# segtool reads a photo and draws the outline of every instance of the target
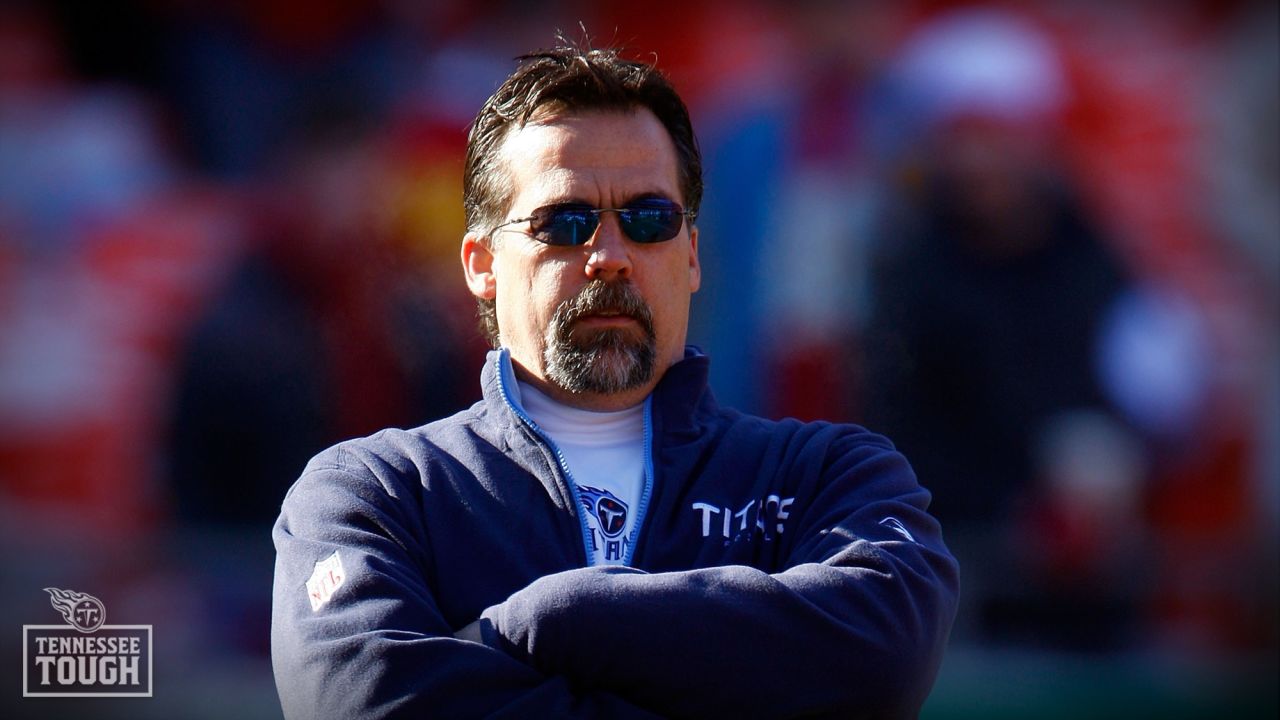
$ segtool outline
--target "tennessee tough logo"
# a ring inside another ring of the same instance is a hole
[[[65,620],[65,625],[23,625],[23,697],[152,697],[152,625],[107,625],[103,601],[90,594],[50,587],[44,589],[49,595],[51,605]]]

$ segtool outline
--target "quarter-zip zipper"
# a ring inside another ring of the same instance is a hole
[[[578,519],[582,535],[585,562],[587,566],[595,566],[595,555],[591,548],[592,544],[592,534],[583,512],[582,500],[563,453],[553,440],[526,414],[522,407],[512,401],[507,383],[507,376],[505,371],[509,366],[509,351],[504,348],[499,353],[496,358],[499,387],[504,401],[517,417],[551,448],[556,457],[572,498],[574,515]]]
[[[633,566],[634,557],[637,550],[640,535],[643,528],[654,485],[654,469],[652,453],[652,393],[644,402],[643,428],[644,466],[645,482],[630,538],[629,545],[623,559],[623,564],[627,566]]]

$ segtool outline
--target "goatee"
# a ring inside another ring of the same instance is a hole
[[[630,282],[593,280],[574,297],[563,302],[557,307],[545,333],[544,364],[548,379],[569,392],[609,394],[641,387],[653,377],[656,352],[656,338],[650,309]],[[635,320],[636,327],[592,329],[574,328],[579,319],[593,315],[618,315]]]

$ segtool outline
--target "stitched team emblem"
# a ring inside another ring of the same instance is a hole
[[[627,524],[628,508],[621,500],[608,491],[581,485],[580,490],[582,502],[586,510],[595,517],[601,534],[608,538],[615,538],[625,530]]]

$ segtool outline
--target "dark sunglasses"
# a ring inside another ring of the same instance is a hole
[[[684,210],[678,203],[662,198],[647,198],[634,201],[629,207],[612,209],[595,208],[584,203],[559,203],[536,208],[529,217],[510,220],[495,227],[494,230],[528,221],[530,225],[529,236],[542,243],[557,246],[576,246],[586,244],[598,229],[600,213],[613,212],[618,214],[620,226],[625,235],[634,242],[647,244],[663,242],[674,238],[679,232],[686,216],[693,222],[694,213]]]

